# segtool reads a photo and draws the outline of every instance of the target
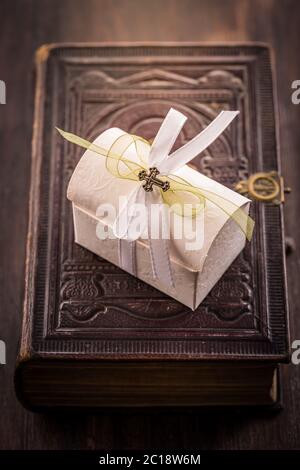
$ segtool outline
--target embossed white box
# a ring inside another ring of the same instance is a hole
[[[194,251],[187,251],[184,239],[170,239],[170,258],[175,287],[168,287],[153,277],[148,241],[143,239],[136,240],[136,259],[137,277],[184,304],[194,310],[206,296],[244,247],[246,239],[245,234],[232,218],[213,204],[208,201],[204,210],[204,243],[201,249]],[[133,181],[117,179],[106,169],[105,159],[88,149],[82,157],[74,171],[69,184],[67,195],[73,206],[75,239],[77,243],[114,264],[119,266],[119,239],[109,239],[101,240],[97,237],[97,225],[112,226],[113,220],[106,219],[102,221],[97,215],[97,210],[100,205],[110,203],[117,207],[119,196],[127,196],[137,183]],[[185,166],[175,173],[196,186],[211,190],[226,198],[248,213],[250,201],[243,196],[227,188],[187,166]],[[103,148],[108,149],[118,136],[125,132],[113,127],[103,133],[93,142]],[[181,223],[182,218],[178,218],[177,223]]]

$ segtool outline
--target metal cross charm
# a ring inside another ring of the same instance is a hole
[[[144,190],[147,192],[153,191],[153,186],[155,185],[161,188],[163,192],[167,191],[170,187],[170,183],[167,181],[162,181],[156,177],[159,173],[159,172],[157,168],[153,167],[154,168],[149,168],[149,173],[145,170],[141,170],[138,175],[140,181],[146,181],[143,185]]]

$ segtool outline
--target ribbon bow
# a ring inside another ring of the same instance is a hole
[[[239,207],[227,199],[211,191],[194,186],[174,173],[206,149],[227,127],[240,111],[222,111],[204,130],[183,146],[170,154],[171,149],[187,118],[181,113],[171,108],[165,118],[152,144],[138,136],[125,133],[115,140],[108,150],[72,134],[56,128],[64,138],[71,142],[100,154],[106,158],[106,167],[115,177],[139,182],[128,196],[125,204],[118,213],[113,226],[113,232],[119,240],[119,258],[121,267],[136,276],[135,247],[135,242],[142,234],[147,226],[141,224],[138,230],[131,231],[133,219],[131,208],[136,204],[144,204],[149,214],[151,205],[156,204],[160,213],[164,229],[168,229],[168,219],[165,212],[165,205],[176,207],[175,211],[184,216],[187,215],[183,210],[187,195],[196,198],[197,204],[193,206],[190,216],[194,217],[204,208],[206,199],[217,206],[236,222],[250,241],[254,226],[254,221]],[[165,238],[153,239],[149,236],[149,244],[153,276],[165,284],[174,287],[174,283],[169,254],[169,240]],[[127,152],[134,144],[137,161],[127,158]],[[148,234],[152,233],[150,229],[151,222],[149,215],[144,223],[148,225]]]

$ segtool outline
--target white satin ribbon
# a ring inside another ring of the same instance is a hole
[[[163,203],[160,191],[156,187],[153,192],[145,192],[141,184],[132,191],[117,216],[113,226],[113,231],[116,237],[120,239],[119,246],[119,261],[122,268],[136,276],[136,263],[135,242],[148,228],[148,237],[153,277],[169,287],[174,287],[174,283],[169,254],[169,238],[160,238],[156,239],[151,237],[151,230],[157,219],[151,221],[151,208],[154,204],[161,217],[157,217],[162,223],[162,232],[169,232],[169,219],[166,215],[166,208]],[[170,175],[193,159],[208,147],[213,141],[217,139],[237,115],[240,111],[223,111],[200,133],[184,146],[169,154],[187,118],[175,109],[171,108],[164,120],[151,146],[148,161],[148,167],[156,167],[162,175]],[[134,207],[137,203],[145,206],[145,221],[138,226],[134,225],[133,231]]]
[[[135,188],[129,195],[127,199],[124,204],[119,211],[112,227],[114,235],[118,238],[127,240],[128,242],[132,242],[138,239],[142,235],[145,230],[147,223],[146,216],[144,219],[144,223],[142,223],[138,226],[134,225],[133,227],[132,223],[136,215],[135,210],[137,208],[137,204],[141,204],[145,208],[146,198],[146,193],[141,184]]]
[[[157,167],[161,175],[168,175],[174,172],[189,162],[203,151],[220,136],[223,132],[237,115],[240,111],[221,111],[219,115],[200,133],[189,142],[174,152],[161,162],[160,161]],[[165,130],[171,132],[170,128]]]
[[[169,252],[169,241],[170,235],[169,218],[165,212],[169,210],[163,202],[159,191],[152,191],[146,199],[146,208],[148,216],[148,234],[152,271],[154,279],[162,280],[164,284],[171,287],[175,287],[170,261]],[[151,231],[156,227],[166,236],[160,238],[152,237]],[[155,214],[151,209],[155,203]]]
[[[159,130],[153,142],[150,150],[149,159],[148,163],[149,167],[157,167],[159,170],[159,165],[168,158],[170,152],[181,130],[187,119],[187,117],[173,108],[171,108],[163,121]]]

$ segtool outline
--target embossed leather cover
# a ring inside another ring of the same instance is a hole
[[[69,130],[91,141],[105,129],[116,126],[149,139],[153,138],[164,116],[172,105],[189,117],[176,145],[183,145],[211,121],[221,109],[240,109],[240,118],[207,150],[193,161],[193,167],[229,187],[252,172],[278,170],[278,161],[272,76],[269,48],[260,45],[232,46],[196,45],[99,45],[85,46],[74,44],[43,47],[37,53],[37,87],[33,145],[33,161],[24,318],[20,357],[21,363],[34,359],[83,360],[168,360],[195,361],[208,360],[285,361],[288,356],[286,287],[283,241],[282,207],[253,203],[251,213],[257,223],[253,239],[195,312],[147,285],[74,243],[71,203],[66,199],[66,188],[72,172],[82,153],[79,147],[61,141],[53,126]]]

